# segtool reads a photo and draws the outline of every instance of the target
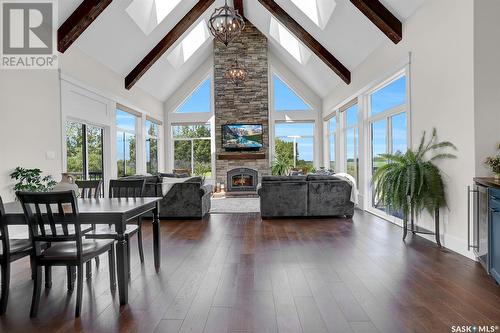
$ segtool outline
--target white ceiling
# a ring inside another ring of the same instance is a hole
[[[148,36],[139,28],[125,10],[133,0],[114,0],[73,45],[124,77],[139,63],[142,59],[174,26],[194,5],[198,0],[183,0]],[[380,44],[392,42],[377,28],[348,0],[336,0],[337,4],[331,17],[323,30],[315,24],[289,0],[274,0],[283,8],[300,24],[351,71],[368,57]],[[321,60],[314,55],[303,66],[284,50],[269,34],[271,15],[257,0],[244,0],[245,16],[262,32],[268,37],[270,51],[278,57],[320,97],[324,97],[339,84],[345,84]],[[204,43],[196,53],[185,63],[175,68],[167,59],[168,54],[181,42],[182,38],[138,81],[137,85],[158,99],[164,101],[170,97],[182,83],[190,77],[193,73],[210,55],[212,51],[211,39]],[[402,22],[409,17],[425,0],[381,0]],[[59,2],[59,18],[61,24],[79,4],[81,0],[65,0]],[[215,8],[223,4],[224,0],[216,0],[215,4],[205,12],[201,19],[207,20]]]

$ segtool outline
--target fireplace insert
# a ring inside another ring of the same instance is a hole
[[[256,191],[258,183],[258,171],[248,168],[237,168],[231,170],[227,172],[227,191],[231,192],[232,191]]]

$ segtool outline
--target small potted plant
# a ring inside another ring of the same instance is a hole
[[[496,156],[491,156],[486,158],[485,163],[491,170],[494,174],[494,178],[498,180],[500,179],[500,155],[497,154]],[[500,150],[500,143],[497,148],[498,149]]]
[[[39,169],[26,169],[21,167],[17,167],[10,175],[11,179],[18,181],[14,186],[14,191],[49,192],[57,183],[53,180],[51,176],[42,176],[42,171]]]

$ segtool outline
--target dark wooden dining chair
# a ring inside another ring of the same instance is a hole
[[[125,198],[123,199],[143,197],[146,179],[134,180],[110,180],[109,189],[109,198]],[[128,270],[130,275],[130,238],[137,234],[138,246],[139,254],[141,263],[144,263],[144,257],[142,237],[142,218],[138,216],[137,224],[128,224],[124,236],[127,243],[128,265]],[[107,226],[98,226],[95,231],[92,231],[86,234],[86,237],[90,239],[116,239],[116,234],[114,225]]]
[[[38,193],[17,191],[16,195],[22,206],[29,228],[31,245],[34,250],[35,280],[30,315],[32,317],[36,317],[39,304],[41,289],[41,277],[42,267],[62,266],[77,268],[77,289],[75,317],[80,317],[83,289],[83,267],[85,263],[102,254],[108,252],[109,258],[110,286],[111,290],[115,290],[116,286],[114,240],[91,240],[85,239],[81,229],[77,200],[73,191]],[[70,226],[74,232],[68,232]]]
[[[75,182],[80,190],[80,197],[90,199],[94,198],[96,199],[101,197],[102,195],[102,190],[103,184],[102,180],[77,180],[79,181],[75,181]]]
[[[74,182],[76,183],[80,191],[80,198],[91,199],[97,199],[102,197],[103,180],[78,180]],[[92,275],[91,260],[86,265],[86,270],[87,272],[86,277],[90,279]],[[100,260],[98,256],[95,259],[96,265],[99,266]],[[91,230],[95,230],[95,225],[91,225]],[[82,230],[84,233],[88,232],[88,230]]]
[[[1,280],[0,311],[0,315],[5,313],[8,303],[10,280],[10,267],[11,263],[24,257],[32,255],[32,243],[30,239],[9,239],[8,227],[4,220],[5,213],[1,196],[0,199],[0,258]]]

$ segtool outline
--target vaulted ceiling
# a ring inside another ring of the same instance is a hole
[[[173,9],[155,0],[114,0],[72,45],[116,72],[125,78],[144,57],[190,10],[199,1],[195,0],[160,0],[178,4]],[[336,4],[332,11],[331,0],[275,0],[287,13],[344,65],[352,71],[383,43],[393,42],[378,28],[349,0],[335,0]],[[215,8],[223,5],[224,0],[216,0],[214,4],[191,26],[145,74],[136,85],[162,101],[168,99],[184,81],[188,79],[198,67],[210,57],[212,52],[212,38],[200,42],[201,46],[184,62],[185,56],[179,61],[180,44],[185,36],[198,27],[197,31],[190,35],[196,37],[203,33],[199,21],[208,19]],[[346,84],[327,65],[314,54],[310,55],[307,60],[301,63],[281,46],[279,42],[271,36],[272,14],[257,0],[242,0],[246,18],[268,37],[270,51],[279,59],[320,97],[324,97],[340,84]],[[380,0],[402,23],[426,0]],[[78,6],[82,0],[65,0],[59,2],[59,21],[64,22]],[[316,2],[320,11],[315,17],[311,8],[303,7],[303,3]],[[150,25],[144,26],[148,18],[155,21]],[[145,12],[136,10],[143,5]],[[137,13],[135,21],[130,13]]]

